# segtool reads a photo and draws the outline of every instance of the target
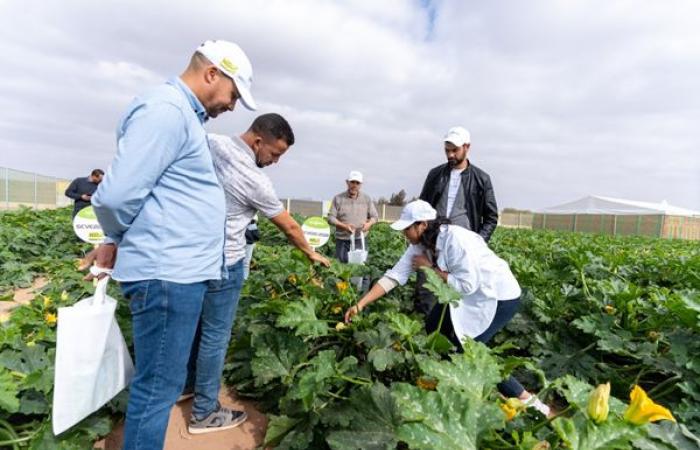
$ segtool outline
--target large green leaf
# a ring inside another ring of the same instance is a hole
[[[255,348],[255,354],[250,363],[253,375],[255,376],[255,385],[260,386],[268,384],[274,379],[281,378],[283,383],[288,383],[287,378],[291,376],[293,367],[297,364],[305,357],[306,351],[306,347],[300,338],[283,333],[278,332],[275,330],[271,330],[261,340],[260,345]]]
[[[401,313],[395,312],[389,312],[386,316],[387,323],[391,330],[399,334],[402,339],[409,339],[419,333],[423,330],[423,326],[420,322]]]
[[[12,413],[18,411],[20,404],[18,396],[19,392],[16,380],[14,379],[12,374],[7,370],[0,370],[0,409]]]
[[[304,298],[293,301],[291,301],[286,304],[282,314],[278,317],[276,322],[277,326],[290,328],[294,329],[296,335],[304,337],[315,338],[327,335],[329,331],[328,326],[326,322],[317,318],[316,313],[316,301],[308,298]]]
[[[373,348],[368,355],[368,359],[377,371],[382,372],[404,362],[405,359],[402,352],[398,352],[391,348]]]
[[[641,436],[641,432],[639,428],[620,420],[609,420],[600,425],[595,425],[580,413],[572,419],[562,417],[555,419],[552,423],[553,428],[569,449],[576,450],[616,450],[629,449],[631,441]]]
[[[559,390],[570,404],[575,406],[582,411],[586,411],[590,396],[595,387],[583,381],[579,380],[574,377],[567,375],[553,382],[553,385],[559,388]],[[610,412],[622,414],[627,406],[624,402],[610,395],[608,404]]]
[[[452,304],[454,305],[462,299],[461,294],[445,282],[436,273],[432,268],[422,268],[422,269],[426,275],[426,280],[424,287],[433,293],[438,303],[443,304]]]
[[[325,350],[320,352],[313,358],[309,361],[309,365],[299,372],[300,374],[290,388],[287,396],[291,399],[295,399],[301,401],[306,411],[310,411],[316,399],[321,395],[328,395],[329,388],[337,384],[346,382],[342,379],[343,375],[357,366],[357,359],[353,356],[348,356],[339,362],[335,362],[336,354],[333,350]]]
[[[469,339],[464,344],[464,353],[451,355],[451,361],[440,361],[424,356],[417,356],[418,364],[423,373],[438,380],[438,389],[447,388],[461,390],[476,398],[482,398],[490,393],[501,379],[500,368],[497,361],[485,345]]]
[[[503,426],[504,415],[494,402],[486,402],[463,391],[450,388],[444,388],[437,391],[426,391],[414,386],[403,383],[395,383],[391,389],[400,412],[403,423],[399,426],[397,434],[399,440],[406,442],[410,448],[423,449],[460,450],[478,450],[485,435]]]
[[[277,446],[285,436],[298,424],[302,421],[302,419],[296,418],[291,418],[283,415],[279,416],[271,415],[273,416],[269,416],[265,438],[265,446]]]
[[[288,396],[294,399],[301,400],[306,410],[310,410],[315,397],[326,390],[327,380],[336,374],[335,365],[335,352],[331,350],[327,350],[321,352],[310,361],[310,366],[304,369],[299,377],[289,391]]]
[[[377,383],[370,387],[362,387],[355,390],[348,401],[339,410],[328,411],[326,419],[329,423],[344,424],[344,429],[332,431],[326,438],[327,442],[332,449],[343,450],[372,450],[395,449],[397,444],[396,430],[400,423],[400,416],[393,398],[390,392],[384,385]]]
[[[700,438],[689,431],[684,425],[680,425],[669,421],[662,421],[658,423],[649,424],[647,430],[647,436],[639,438],[634,441],[634,446],[642,450],[665,448],[676,450],[697,450],[700,446]]]

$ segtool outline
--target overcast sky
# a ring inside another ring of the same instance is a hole
[[[328,199],[345,187],[343,181],[351,169],[365,173],[364,191],[377,198],[403,189],[416,196],[429,169],[444,162],[442,137],[450,126],[463,125],[473,134],[470,161],[491,174],[499,207],[540,208],[594,194],[648,201],[660,201],[700,210],[700,1],[554,1],[285,0],[273,1],[60,1],[0,0],[0,166],[68,178],[87,175],[92,168],[108,166],[115,151],[115,125],[133,96],[181,72],[194,49],[206,39],[227,39],[242,45],[254,65],[253,92],[261,113],[277,111],[289,119],[298,141],[276,167],[267,168],[281,197]],[[241,106],[207,124],[208,131],[239,135],[256,115]]]

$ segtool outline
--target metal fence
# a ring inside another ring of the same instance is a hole
[[[301,200],[288,198],[283,200],[286,210],[291,213],[299,214],[306,217],[311,216],[317,216],[326,217],[330,207],[330,201]],[[499,217],[499,226],[514,228],[532,228],[534,214],[529,211],[503,211]],[[381,204],[375,203],[380,221],[391,222],[398,220],[402,211],[403,207],[385,204]]]
[[[499,216],[498,226],[510,228],[524,228],[531,229],[533,226],[533,222],[534,214],[529,211],[503,211]]]
[[[283,200],[286,210],[290,213],[296,213],[306,217],[311,216],[317,216],[326,217],[330,208],[331,201],[299,200],[290,198]],[[392,222],[399,219],[403,207],[384,204],[375,204],[379,217],[380,221]]]
[[[69,183],[68,180],[0,167],[0,209],[14,209],[24,206],[39,209],[62,207],[70,204],[71,200],[63,195]]]

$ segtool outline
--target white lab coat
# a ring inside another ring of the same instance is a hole
[[[492,322],[496,314],[497,302],[520,298],[521,290],[507,263],[491,250],[480,235],[455,225],[443,225],[436,241],[437,266],[440,270],[448,272],[447,283],[462,295],[462,299],[457,306],[450,306],[451,319],[455,333],[461,341],[465,335],[474,338],[483,333]],[[413,272],[412,265],[413,257],[426,252],[422,245],[410,245],[395,266],[386,272],[385,276],[394,280],[403,286]]]

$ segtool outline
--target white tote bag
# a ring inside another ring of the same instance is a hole
[[[81,300],[70,307],[58,308],[56,355],[53,400],[53,433],[57,435],[76,424],[108,402],[129,384],[134,372],[133,364],[124,339],[115,318],[116,300],[106,295],[106,291],[109,277],[105,277],[97,283],[94,296]]]
[[[361,249],[355,249],[355,235],[351,236],[350,242],[350,250],[348,253],[348,263],[353,264],[364,264],[367,258],[368,253],[365,247],[365,239],[364,234],[361,229],[359,232],[361,241]]]

